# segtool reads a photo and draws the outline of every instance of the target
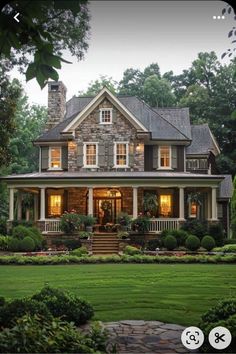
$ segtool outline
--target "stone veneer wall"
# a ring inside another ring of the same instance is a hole
[[[108,146],[110,142],[126,141],[134,144],[134,162],[133,167],[124,169],[117,169],[118,171],[122,170],[131,171],[144,171],[144,146],[143,141],[137,138],[136,129],[107,99],[104,99],[100,105],[87,117],[84,120],[78,127],[75,132],[75,137],[76,143],[91,142],[96,142],[105,144],[105,164],[97,169],[100,171],[114,171],[115,169],[109,166],[108,159]],[[116,112],[116,122],[112,124],[99,124],[96,117],[97,111],[101,108],[113,108]],[[68,167],[69,171],[87,171],[82,167],[78,167],[77,162],[76,149],[73,144],[69,143],[68,152]],[[139,149],[137,149],[137,144],[139,144]]]
[[[81,188],[83,187],[79,188],[69,188],[68,191],[68,210],[74,209],[80,214],[86,214],[86,204],[87,192],[87,188]]]
[[[60,81],[58,82],[49,82],[48,87],[48,119],[46,123],[45,130],[45,131],[49,130],[58,124],[63,121],[66,108],[66,92],[67,90],[64,84]]]

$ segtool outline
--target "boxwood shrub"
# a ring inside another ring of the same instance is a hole
[[[36,247],[34,240],[30,237],[26,236],[28,237],[25,237],[22,241],[21,239],[19,244],[20,250],[27,252],[31,252],[35,250],[35,245]]]
[[[133,256],[131,255],[141,254],[141,250],[136,247],[127,245],[124,250],[124,253],[128,255],[130,255]]]
[[[197,236],[193,235],[189,235],[187,239],[186,240],[185,244],[187,248],[188,249],[192,251],[196,251],[200,246],[200,240]]]
[[[58,317],[63,316],[63,319],[70,322],[71,321],[77,325],[81,325],[85,323],[90,319],[91,319],[94,313],[92,306],[86,301],[80,298],[74,294],[70,292],[46,286],[38,293],[32,296],[32,299],[42,302],[48,307],[53,316]]]
[[[213,237],[206,235],[206,237],[205,235],[201,241],[201,247],[205,248],[207,251],[211,251],[215,246],[215,241]]]
[[[177,241],[175,237],[171,235],[168,235],[164,240],[164,245],[167,249],[168,250],[174,250],[177,246]]]

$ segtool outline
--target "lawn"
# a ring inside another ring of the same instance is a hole
[[[99,264],[95,265],[18,266],[0,266],[0,295],[9,298],[21,297],[32,294],[47,283],[53,286],[67,289],[80,295],[91,302],[95,309],[95,318],[104,321],[112,321],[126,319],[158,320],[185,325],[196,325],[200,318],[201,314],[223,297],[236,296],[236,265],[182,264],[171,265],[165,264]]]

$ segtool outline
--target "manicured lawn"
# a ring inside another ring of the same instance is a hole
[[[227,264],[216,265],[182,264],[173,265],[163,264],[100,264],[96,265],[19,266],[0,266],[0,295],[9,298],[21,297],[32,294],[47,283],[53,286],[67,289],[80,295],[91,302],[95,309],[96,319],[107,321],[126,319],[158,320],[186,325],[196,325],[200,318],[201,314],[223,297],[236,296],[236,266]]]

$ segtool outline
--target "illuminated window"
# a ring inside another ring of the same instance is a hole
[[[112,110],[111,108],[109,109],[100,109],[100,123],[105,124],[111,124],[112,122]]]
[[[60,216],[62,213],[62,196],[60,195],[50,195],[49,197],[49,201],[48,206],[49,204],[49,208],[48,212],[49,216]]]
[[[170,195],[160,195],[160,215],[164,217],[170,217],[172,212],[172,196]]]
[[[190,211],[189,215],[190,214],[189,216],[192,218],[196,218],[197,216],[197,203],[195,202],[191,202],[190,205]]]
[[[50,150],[50,169],[61,169],[61,147],[51,147]]]
[[[159,149],[159,167],[162,168],[169,168],[171,167],[170,163],[171,159],[170,146],[160,146]]]
[[[85,143],[84,146],[84,166],[87,167],[96,167],[97,165],[97,143]]]
[[[128,143],[115,143],[115,166],[118,167],[127,167],[128,165]]]

